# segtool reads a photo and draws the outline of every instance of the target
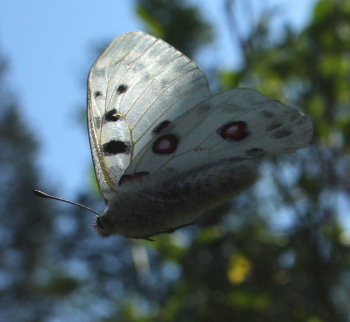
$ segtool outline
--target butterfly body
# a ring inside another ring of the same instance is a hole
[[[164,232],[169,232],[192,223],[207,209],[215,206],[236,195],[253,184],[257,178],[257,165],[262,158],[295,151],[307,145],[312,137],[312,125],[310,119],[295,109],[251,89],[235,89],[211,96],[206,78],[196,64],[165,42],[139,31],[124,34],[114,40],[98,59],[92,68],[89,76],[88,113],[90,144],[99,186],[107,204],[106,211],[96,219],[96,229],[102,236],[121,234],[127,237],[148,239],[153,235]]]
[[[161,177],[165,180],[160,184],[158,176],[153,179],[151,175],[144,179],[136,180],[125,184],[115,193],[111,196],[106,209],[99,222],[104,228],[99,231],[101,235],[120,234],[130,238],[138,238],[147,239],[156,234],[167,232],[172,232],[180,227],[190,225],[206,210],[221,204],[226,200],[235,196],[255,182],[257,178],[257,165],[255,161],[225,160],[224,162],[179,174],[175,176],[171,173],[163,173]],[[227,166],[227,162],[232,162],[231,166]]]

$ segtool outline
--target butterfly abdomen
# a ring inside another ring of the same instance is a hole
[[[176,209],[168,209],[169,213],[178,214],[182,217],[185,213],[192,221],[205,210],[221,204],[229,198],[235,197],[242,191],[254,184],[258,176],[256,161],[244,160],[240,161],[234,160],[225,160],[225,161],[197,169],[190,170],[188,173],[178,175],[170,181],[163,184],[164,189],[159,189],[164,192],[159,193],[161,199],[167,199],[178,200]]]
[[[128,182],[122,185],[120,191],[110,201],[111,209],[116,210],[106,214],[108,218],[103,217],[104,221],[108,220],[108,226],[112,228],[112,232],[135,238],[148,238],[156,234],[164,232],[171,232],[180,227],[193,223],[206,210],[221,204],[227,199],[235,196],[252,185],[257,179],[257,162],[250,160],[241,160],[234,159],[208,165],[173,176],[157,185],[157,181],[150,175],[134,181]],[[170,174],[165,172],[162,176],[166,178]]]

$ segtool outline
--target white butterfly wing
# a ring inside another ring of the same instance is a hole
[[[190,109],[209,97],[209,88],[206,78],[196,64],[164,41],[139,31],[135,31],[121,35],[113,41],[97,60],[91,70],[88,82],[88,119],[90,142],[95,169],[101,192],[106,200],[111,192],[117,189],[118,183],[125,170],[139,153],[168,122],[172,122]]]
[[[277,154],[292,152],[306,146],[312,138],[312,125],[308,116],[303,115],[296,109],[288,106],[274,99],[269,98],[254,90],[248,89],[237,89],[227,91],[214,96],[202,102],[195,107],[166,126],[137,156],[126,170],[125,175],[134,175],[138,173],[148,172],[152,174],[165,170],[171,169],[175,175],[191,169],[196,169],[204,165],[213,164],[226,160],[243,160],[260,158]]]

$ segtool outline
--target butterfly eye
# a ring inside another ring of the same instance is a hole
[[[100,236],[105,237],[111,236],[110,235],[111,233],[108,226],[105,221],[106,218],[104,219],[97,215],[96,220],[94,225],[96,229]]]
[[[106,227],[103,223],[100,217],[97,217],[96,220],[96,225],[99,229],[104,230]]]

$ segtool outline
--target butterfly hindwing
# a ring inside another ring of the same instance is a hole
[[[117,190],[118,183],[125,170],[143,148],[154,138],[155,132],[160,132],[165,125],[172,122],[194,106],[209,97],[209,90],[206,78],[196,64],[164,41],[139,31],[124,34],[114,40],[101,55],[93,66],[89,75],[88,114],[89,135],[95,168],[101,192],[106,200],[113,191]]]
[[[173,171],[174,175],[193,169],[198,169],[209,164],[215,167],[215,163],[220,163],[225,160],[250,160],[283,153],[292,152],[305,146],[310,142],[312,135],[312,125],[310,119],[302,114],[296,109],[288,106],[274,99],[269,98],[254,90],[248,89],[237,89],[224,92],[214,96],[202,102],[166,126],[139,154],[126,170],[125,174],[132,176],[136,173],[148,172],[154,174],[164,171]]]

